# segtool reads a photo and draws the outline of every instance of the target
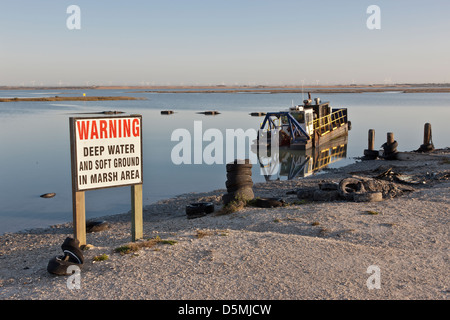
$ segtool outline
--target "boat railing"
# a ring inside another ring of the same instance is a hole
[[[346,107],[341,109],[338,109],[330,114],[314,120],[313,123],[314,131],[317,132],[321,136],[322,136],[346,124],[347,122],[347,111]]]
[[[280,121],[281,117],[285,117],[286,125],[291,135],[291,140],[294,140],[296,136],[305,137],[308,141],[310,138],[310,136],[295,118],[288,112],[268,112],[265,118],[260,126],[260,130],[269,131],[273,129],[280,129],[281,125]],[[272,119],[272,117],[276,118],[277,120]],[[278,125],[275,121],[279,121]],[[267,129],[266,127],[267,124]]]

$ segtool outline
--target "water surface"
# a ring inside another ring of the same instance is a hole
[[[302,94],[288,94],[176,93],[163,93],[159,94],[146,92],[132,93],[128,90],[15,90],[0,92],[1,97],[81,96],[85,93],[92,96],[129,96],[144,97],[148,100],[125,101],[47,102],[15,102],[0,104],[0,233],[9,232],[71,221],[72,217],[69,133],[69,117],[89,113],[116,110],[131,114],[142,114],[143,122],[144,205],[163,199],[190,192],[202,192],[225,188],[226,173],[224,164],[204,164],[176,165],[171,162],[171,152],[177,142],[171,141],[171,134],[176,129],[183,128],[194,134],[194,121],[202,121],[203,132],[209,128],[219,129],[225,135],[227,129],[257,129],[263,117],[250,117],[249,112],[286,110],[292,103],[301,104]],[[367,147],[367,133],[369,129],[376,129],[376,146],[380,147],[385,141],[387,132],[394,132],[400,151],[416,150],[422,144],[424,123],[432,123],[433,141],[436,147],[445,147],[449,145],[450,93],[374,93],[352,94],[321,94],[321,101],[330,101],[333,107],[347,107],[352,126],[343,158],[328,166],[337,167],[353,163]],[[91,218],[111,214],[127,212],[130,208],[130,187],[120,187],[86,192],[86,217]],[[259,172],[258,166],[253,166],[253,182],[264,182],[267,178]],[[197,112],[216,109],[222,114],[215,116],[206,116]],[[283,172],[275,173],[270,179],[287,179],[286,167]],[[46,192],[55,192],[57,196],[48,200],[38,197]],[[174,115],[161,115],[160,110],[175,110]]]

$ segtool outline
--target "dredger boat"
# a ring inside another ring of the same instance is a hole
[[[329,102],[321,102],[319,98],[315,98],[313,104],[310,93],[308,93],[308,99],[303,101],[303,105],[292,106],[288,111],[272,112],[268,112],[265,117],[260,127],[260,136],[270,138],[272,129],[278,130],[280,147],[285,146],[296,149],[305,150],[312,148],[317,147],[321,144],[346,135],[351,128],[351,123],[348,119],[347,108],[331,108]]]

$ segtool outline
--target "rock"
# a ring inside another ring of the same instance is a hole
[[[102,231],[107,229],[108,227],[109,229],[109,224],[105,221],[87,221],[86,224],[86,232],[89,233]]]
[[[53,193],[45,193],[47,194],[43,194],[39,197],[46,198],[52,198],[57,194]]]
[[[217,111],[205,111],[203,112],[198,112],[198,114],[211,115],[217,115],[221,113]]]
[[[121,111],[104,111],[101,113],[109,115],[120,114],[125,113]]]
[[[253,112],[249,114],[252,116],[264,116],[267,114],[264,112]]]

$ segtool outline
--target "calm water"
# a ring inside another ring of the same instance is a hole
[[[81,102],[32,102],[0,103],[0,233],[8,232],[72,221],[69,133],[69,117],[83,113],[116,110],[143,115],[144,205],[152,203],[158,200],[189,192],[202,192],[225,188],[226,173],[224,165],[174,165],[171,160],[171,150],[178,142],[171,142],[171,134],[175,129],[184,128],[193,134],[194,121],[202,121],[203,132],[209,128],[217,128],[225,135],[225,129],[241,129],[257,128],[263,117],[250,117],[249,112],[286,110],[293,102],[298,105],[302,100],[302,94],[202,94],[190,93],[184,94],[129,93],[130,90],[75,90],[53,91],[0,91],[0,97],[79,96],[86,95],[104,96],[123,95],[144,97],[148,100],[130,101]],[[343,157],[328,167],[338,167],[354,162],[367,147],[367,130],[376,129],[376,146],[381,146],[385,141],[387,132],[394,132],[400,151],[410,151],[418,148],[422,142],[424,123],[431,122],[433,130],[433,140],[436,147],[449,147],[450,94],[439,94],[366,93],[368,94],[324,94],[320,96],[322,101],[331,101],[332,107],[347,107],[352,125]],[[130,197],[129,186],[86,192],[86,217],[91,218],[111,214],[127,212],[130,208]],[[282,166],[282,171],[274,174],[271,179],[287,179],[288,173],[295,174],[289,164],[294,160],[305,160],[304,155],[283,154],[283,159],[288,159]],[[266,178],[255,165],[252,173],[254,182],[264,182]],[[215,116],[207,116],[196,113],[204,110],[218,110],[222,114]],[[49,200],[38,197],[46,192],[55,192],[57,196]],[[160,110],[175,110],[173,115],[161,115]]]

